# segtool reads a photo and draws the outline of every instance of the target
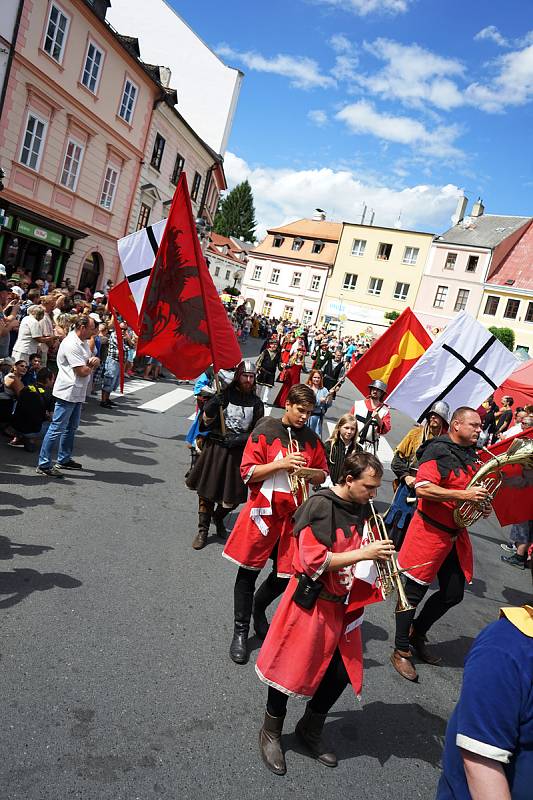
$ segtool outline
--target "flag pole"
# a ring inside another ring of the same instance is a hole
[[[219,405],[220,422],[222,435],[225,436],[226,434],[226,429],[223,408]],[[215,383],[217,395],[221,395],[222,393],[220,383],[219,376],[217,372],[215,372]]]

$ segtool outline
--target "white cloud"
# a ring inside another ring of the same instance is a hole
[[[313,0],[317,4],[324,5],[341,9],[345,11],[354,13],[360,16],[365,16],[374,13],[381,13],[394,15],[406,12],[413,1],[414,0]]]
[[[350,40],[343,34],[334,34],[329,40],[329,44],[336,53],[350,53],[352,50],[352,44]]]
[[[331,71],[331,73],[337,81],[342,81],[353,82],[357,80],[358,74],[358,58],[352,55],[344,54],[336,55],[335,64]]]
[[[326,125],[328,121],[328,118],[326,112],[320,109],[315,109],[309,111],[307,115],[310,120],[317,126],[322,127]]]
[[[474,40],[478,41],[481,40],[489,40],[494,42],[499,46],[504,47],[508,46],[508,41],[501,34],[496,26],[492,25],[486,27],[481,30],[474,36]]]
[[[269,58],[254,51],[239,52],[222,43],[217,49],[218,55],[238,61],[251,70],[275,74],[289,78],[292,86],[303,89],[322,88],[328,88],[336,85],[335,79],[322,73],[319,66],[315,60],[307,57],[279,54]]]
[[[295,170],[262,166],[251,166],[243,159],[228,151],[225,160],[225,170],[230,188],[247,178],[252,187],[259,226],[257,235],[263,235],[267,228],[312,215],[314,207],[327,209],[328,220],[359,222],[363,203],[375,209],[375,225],[393,226],[401,213],[402,225],[406,228],[439,232],[448,228],[450,218],[456,207],[458,197],[463,192],[452,184],[442,185],[421,184],[403,188],[390,187],[368,179],[358,179],[350,170],[325,168]]]
[[[370,103],[366,101],[358,101],[343,108],[336,115],[336,119],[345,123],[352,133],[372,135],[382,140],[415,147],[425,154],[441,158],[458,157],[462,155],[461,151],[454,146],[455,139],[459,136],[460,132],[457,126],[438,126],[433,130],[429,130],[420,122],[411,118],[402,116],[394,116],[381,113]]]
[[[487,112],[497,113],[505,110],[505,106],[516,106],[523,105],[533,99],[533,44],[501,56],[495,62],[500,71],[489,84],[473,83],[468,86],[465,93],[466,98],[469,103]]]

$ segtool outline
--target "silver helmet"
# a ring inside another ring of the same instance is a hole
[[[386,394],[387,390],[387,385],[382,381],[377,379],[373,381],[368,385],[368,389],[375,388],[376,388],[385,394]]]
[[[431,407],[428,412],[428,418],[430,414],[437,414],[448,426],[450,421],[450,408],[447,402],[441,400],[435,402]]]
[[[249,359],[245,359],[236,367],[234,378],[234,382],[237,382],[241,375],[245,374],[251,374],[255,376],[257,371],[255,363]]]

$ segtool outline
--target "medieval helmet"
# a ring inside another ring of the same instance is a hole
[[[255,364],[251,359],[245,359],[238,365],[235,371],[234,378],[234,382],[237,383],[240,377],[244,374],[251,374],[255,376],[257,371]]]
[[[428,412],[427,416],[429,417],[430,414],[435,414],[441,418],[447,425],[449,425],[450,419],[450,408],[447,402],[441,400],[435,402],[431,407]]]
[[[386,394],[387,389],[387,385],[382,381],[378,379],[377,379],[368,384],[368,389],[375,388],[379,390],[384,394]]]

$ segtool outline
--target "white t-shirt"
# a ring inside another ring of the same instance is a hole
[[[91,375],[80,377],[74,371],[74,367],[86,366],[91,354],[89,344],[78,337],[75,331],[71,331],[60,344],[57,355],[58,374],[53,389],[53,395],[58,398],[70,402],[85,402],[87,390]]]
[[[40,344],[36,339],[42,336],[41,327],[39,321],[29,313],[20,323],[18,335],[13,351],[17,354],[31,354],[36,353],[39,348]]]
[[[40,336],[44,336],[49,337],[54,335],[54,331],[53,324],[51,317],[45,312],[43,319],[39,323],[41,334],[40,332]],[[47,354],[49,349],[49,345],[44,343],[40,343],[40,350],[42,354]]]

